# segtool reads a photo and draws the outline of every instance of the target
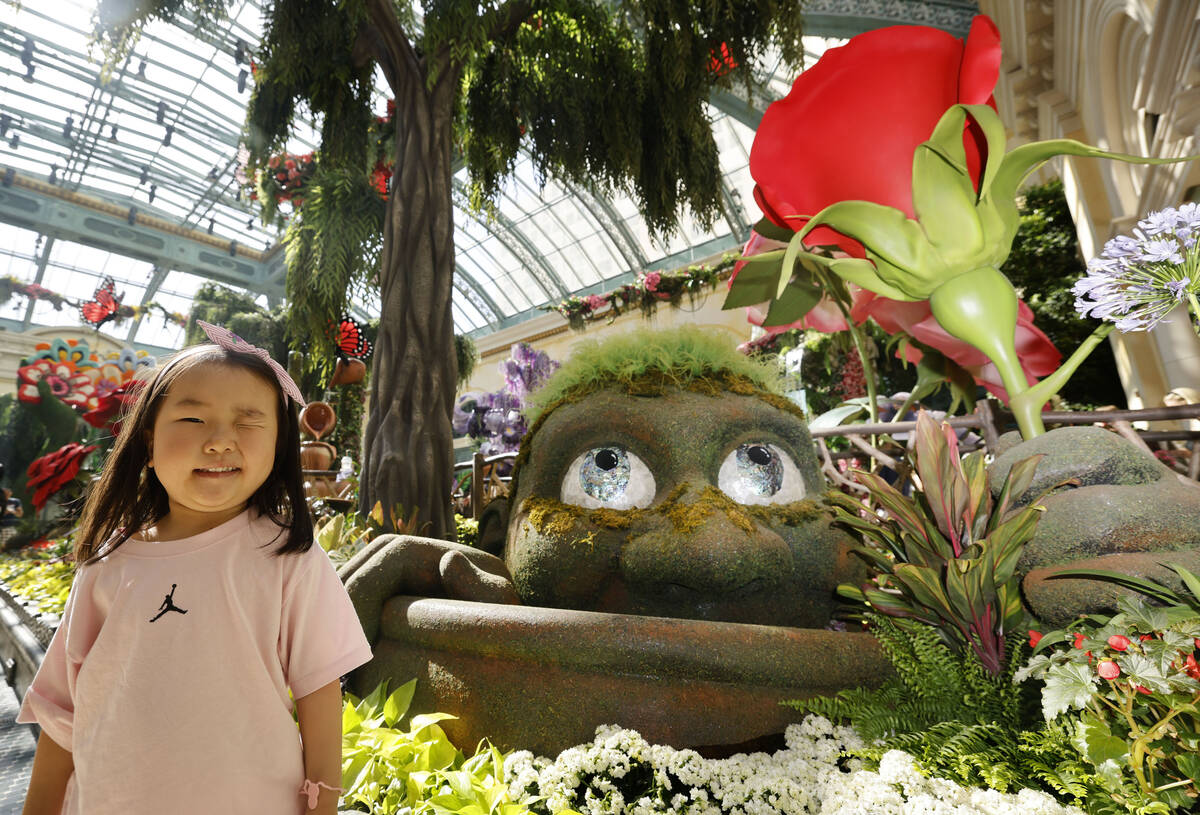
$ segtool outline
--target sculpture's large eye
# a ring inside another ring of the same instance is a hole
[[[654,478],[646,464],[634,454],[618,446],[607,446],[590,449],[573,461],[563,480],[561,500],[565,503],[591,508],[629,509],[649,506],[653,501],[656,490]]]
[[[765,443],[748,443],[740,445],[725,458],[718,472],[718,487],[732,499],[743,504],[765,504],[788,503],[802,499],[805,495],[803,479],[791,457],[776,445]]]

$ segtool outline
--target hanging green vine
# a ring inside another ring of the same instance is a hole
[[[287,296],[290,307],[288,337],[292,348],[304,348],[307,352],[306,363],[310,369],[330,374],[335,356],[331,322],[344,312],[353,295],[363,300],[376,285],[386,204],[364,174],[346,170],[319,170],[307,185],[302,216],[291,220],[284,238],[287,254]]]

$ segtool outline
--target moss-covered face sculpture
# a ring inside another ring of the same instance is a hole
[[[836,584],[855,578],[843,536],[831,530],[821,496],[825,488],[800,410],[772,390],[772,377],[728,347],[728,341],[691,331],[636,334],[578,351],[538,396],[542,409],[522,447],[504,556],[518,593],[525,604],[624,613],[820,628],[830,623]]]

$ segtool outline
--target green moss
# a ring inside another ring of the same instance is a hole
[[[623,511],[606,508],[600,508],[590,511],[588,518],[592,523],[603,528],[616,529],[626,529],[630,527],[635,519],[642,514],[644,510],[631,510]]]
[[[724,336],[686,325],[682,328],[663,331],[634,331],[605,341],[581,343],[548,382],[532,396],[528,416],[534,421],[555,406],[605,388],[616,388],[634,395],[658,396],[672,389],[687,389],[694,384],[712,396],[725,389],[740,392],[765,391],[779,393],[778,374],[772,367],[740,354]]]
[[[723,511],[732,524],[749,534],[755,530],[754,521],[745,513],[745,508],[733,501],[718,489],[710,485],[706,487],[697,499],[686,504],[679,501],[676,496],[679,490],[662,503],[659,511],[670,520],[676,533],[682,535],[688,535],[701,528],[709,517],[718,511]]]
[[[819,501],[807,499],[785,504],[744,506],[744,510],[753,517],[763,522],[772,522],[794,527],[831,514],[828,508]]]

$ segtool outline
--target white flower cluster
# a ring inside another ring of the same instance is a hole
[[[1080,810],[1060,804],[1051,796],[1042,792],[1026,789],[1016,794],[1005,794],[994,790],[960,786],[954,781],[922,776],[912,755],[893,749],[882,757],[878,771],[860,770],[829,781],[824,788],[820,815],[859,815],[866,812],[875,815],[963,815],[978,813],[982,815],[1023,815],[1028,812],[1047,815],[1079,815]]]
[[[858,815],[862,813],[921,815],[1080,815],[1078,810],[1061,805],[1048,795],[1027,789],[1016,795],[963,787],[945,779],[929,779],[919,774],[913,757],[898,750],[886,754],[877,773],[864,770],[857,759],[842,759],[845,750],[863,746],[861,741],[850,727],[836,727],[820,716],[809,716],[800,724],[787,727],[786,748],[774,754],[758,753],[708,760],[694,751],[649,744],[635,731],[602,725],[591,743],[570,748],[552,760],[524,751],[511,754],[505,762],[505,780],[515,801],[531,801],[534,811],[554,813],[568,808],[589,815]]]

